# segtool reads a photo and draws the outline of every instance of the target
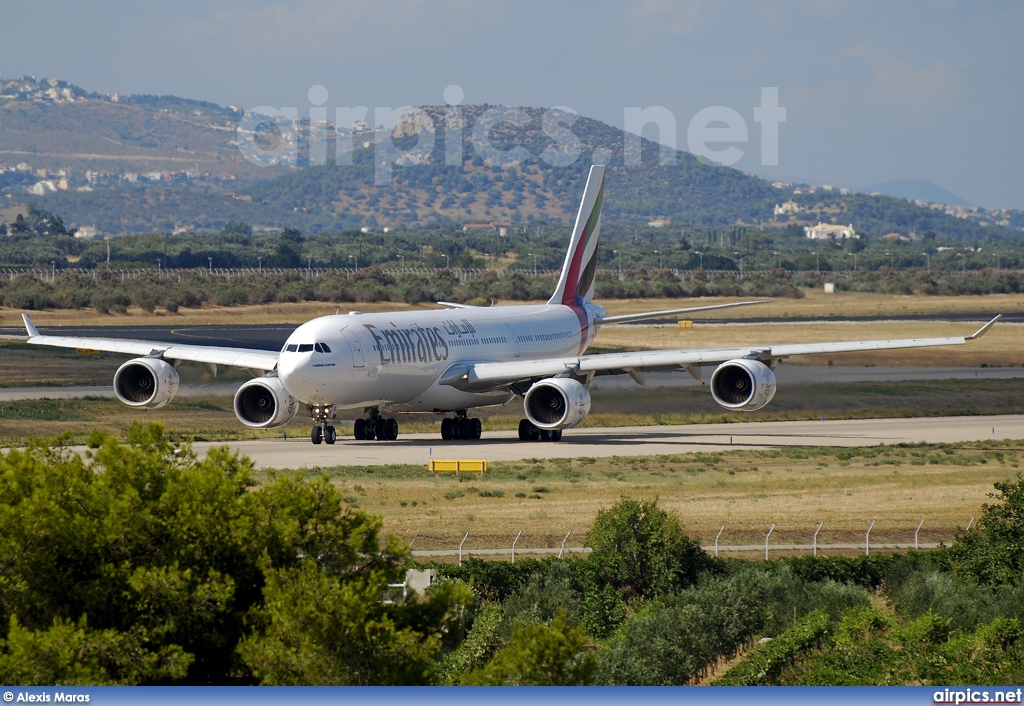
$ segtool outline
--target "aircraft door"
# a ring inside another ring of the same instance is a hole
[[[358,339],[352,332],[345,330],[341,331],[348,343],[352,353],[353,361],[353,367],[360,368],[364,367],[365,363],[362,349]]]
[[[514,347],[514,354],[516,358],[520,358],[520,348],[518,338],[514,329],[510,324],[505,324]]]

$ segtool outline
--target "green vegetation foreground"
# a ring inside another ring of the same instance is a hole
[[[683,533],[679,520],[650,500],[624,499],[598,514],[586,541],[593,551],[587,559],[505,562],[468,561],[464,566],[436,565],[440,579],[423,595],[400,599],[388,590],[409,565],[408,547],[381,535],[379,518],[346,507],[339,491],[325,478],[309,479],[302,473],[274,476],[256,486],[250,462],[219,449],[200,462],[187,445],[172,442],[160,426],[134,426],[126,444],[96,433],[84,458],[71,452],[59,441],[37,442],[0,460],[0,682],[26,685],[169,684],[683,684],[714,680],[735,684],[1020,683],[1024,676],[1024,521],[1024,478],[997,484],[998,498],[951,548],[933,553],[753,563],[715,560]],[[719,674],[714,665],[736,654],[735,667]],[[754,646],[761,635],[775,638]]]

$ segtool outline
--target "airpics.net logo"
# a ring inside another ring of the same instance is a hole
[[[998,690],[980,689],[953,689],[948,688],[933,692],[933,704],[951,704],[955,706],[979,704],[1021,704],[1023,688]]]
[[[244,112],[236,129],[237,146],[245,159],[256,166],[299,166],[301,157],[309,166],[352,165],[356,147],[374,149],[374,185],[390,186],[395,167],[427,164],[432,158],[438,138],[438,126],[434,116],[417,107],[374,107],[372,120],[367,106],[327,108],[328,90],[320,84],[308,89],[309,107],[301,112],[298,107],[259,106]],[[473,155],[489,166],[510,167],[535,158],[550,166],[567,167],[584,157],[581,140],[572,129],[581,115],[567,105],[550,108],[539,116],[540,127],[548,143],[538,155],[521,146],[501,147],[492,140],[494,133],[530,127],[538,119],[522,108],[488,107],[469,125],[462,106],[466,95],[459,85],[450,85],[443,91],[443,161],[446,166],[463,165],[467,140]],[[724,166],[734,165],[747,154],[744,148],[751,139],[748,121],[738,110],[722,105],[703,108],[693,115],[686,125],[686,147],[693,155]],[[655,106],[623,108],[622,154],[625,166],[641,167],[641,135],[651,126],[657,133],[660,165],[676,163],[679,121],[669,108]],[[752,119],[759,127],[760,165],[779,165],[779,129],[786,120],[786,108],[779,105],[779,88],[761,87],[760,104],[752,108]],[[599,147],[588,155],[595,165],[608,163],[613,155]],[[395,140],[416,135],[412,145]]]

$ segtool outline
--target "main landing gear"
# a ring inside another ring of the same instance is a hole
[[[482,424],[480,418],[468,418],[464,411],[457,414],[456,418],[443,418],[441,425],[441,436],[443,440],[480,440],[482,432]]]
[[[368,418],[354,420],[354,439],[359,440],[368,440],[393,441],[398,438],[399,430],[399,425],[397,420],[393,418],[382,418],[377,410],[372,410]]]
[[[550,430],[540,429],[527,419],[521,419],[518,428],[518,436],[521,441],[560,441],[562,437],[562,430],[558,429],[554,430]]]

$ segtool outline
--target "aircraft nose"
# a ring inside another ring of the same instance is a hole
[[[282,353],[279,358],[277,369],[278,378],[287,391],[294,397],[302,401],[306,401],[306,392],[303,388],[303,382],[307,377],[303,373],[308,366],[308,355],[293,353]]]

